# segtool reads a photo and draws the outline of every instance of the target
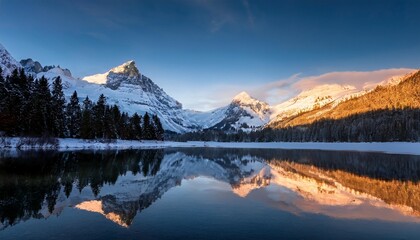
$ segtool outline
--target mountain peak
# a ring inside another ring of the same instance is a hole
[[[245,102],[254,101],[257,99],[252,98],[247,92],[243,91],[241,92],[234,97],[233,100],[235,102]]]
[[[122,74],[130,76],[139,76],[140,74],[139,70],[138,69],[135,64],[135,60],[131,60],[126,62],[121,65],[114,68],[109,71],[110,72],[117,74]]]
[[[84,77],[83,80],[84,80],[91,83],[100,84],[107,84],[108,82],[108,78],[109,78],[111,74],[112,76],[119,75],[123,78],[141,78],[141,75],[138,69],[135,64],[135,60],[130,60],[118,66],[113,68],[106,72],[101,74],[97,74],[89,76]],[[113,78],[115,77],[110,77]]]

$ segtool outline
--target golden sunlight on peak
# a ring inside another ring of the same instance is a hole
[[[108,213],[104,213],[102,205],[102,201],[98,200],[93,200],[89,201],[86,201],[79,204],[75,206],[75,208],[86,211],[98,213],[104,216],[108,219],[121,226],[124,227],[128,228],[128,224],[123,221],[122,217],[117,214],[112,212]]]

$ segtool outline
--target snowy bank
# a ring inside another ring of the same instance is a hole
[[[153,148],[184,147],[200,147],[223,148],[242,148],[265,149],[296,149],[319,150],[350,151],[373,152],[380,152],[396,154],[403,154],[420,155],[420,142],[399,142],[347,143],[306,142],[252,142],[202,142],[198,141],[182,142],[158,141],[142,141],[120,140],[104,141],[62,138],[58,139],[58,143],[41,145],[19,145],[22,141],[18,138],[8,138],[0,144],[0,150],[5,149],[22,149],[20,150],[38,149],[75,150],[94,149],[96,150],[117,149],[130,149]]]

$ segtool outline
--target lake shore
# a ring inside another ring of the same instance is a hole
[[[380,152],[395,154],[403,154],[420,155],[420,142],[362,142],[358,143],[352,142],[336,142],[332,143],[326,142],[211,142],[193,141],[183,142],[161,141],[150,141],[114,140],[108,141],[61,138],[54,144],[39,144],[35,143],[29,144],[21,144],[20,138],[5,138],[0,144],[0,150],[56,150],[60,151],[73,150],[113,150],[153,148],[186,147],[200,147],[223,148],[241,148],[264,149],[292,149],[321,150],[344,151]]]

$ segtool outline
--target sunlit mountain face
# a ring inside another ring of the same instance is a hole
[[[231,217],[238,217],[259,210],[253,217],[261,220],[268,214],[273,214],[273,218],[287,214],[293,219],[309,218],[322,216],[332,220],[346,221],[393,222],[412,224],[420,224],[420,156],[396,155],[376,153],[342,152],[306,150],[268,150],[204,149],[181,149],[90,152],[66,152],[22,153],[4,152],[0,160],[0,236],[13,232],[21,226],[34,227],[41,223],[40,218],[57,223],[66,222],[69,214],[75,219],[92,217],[129,231],[158,217],[168,222],[175,214],[191,212],[190,218],[199,221],[209,216],[222,216],[226,224],[233,224]]]

